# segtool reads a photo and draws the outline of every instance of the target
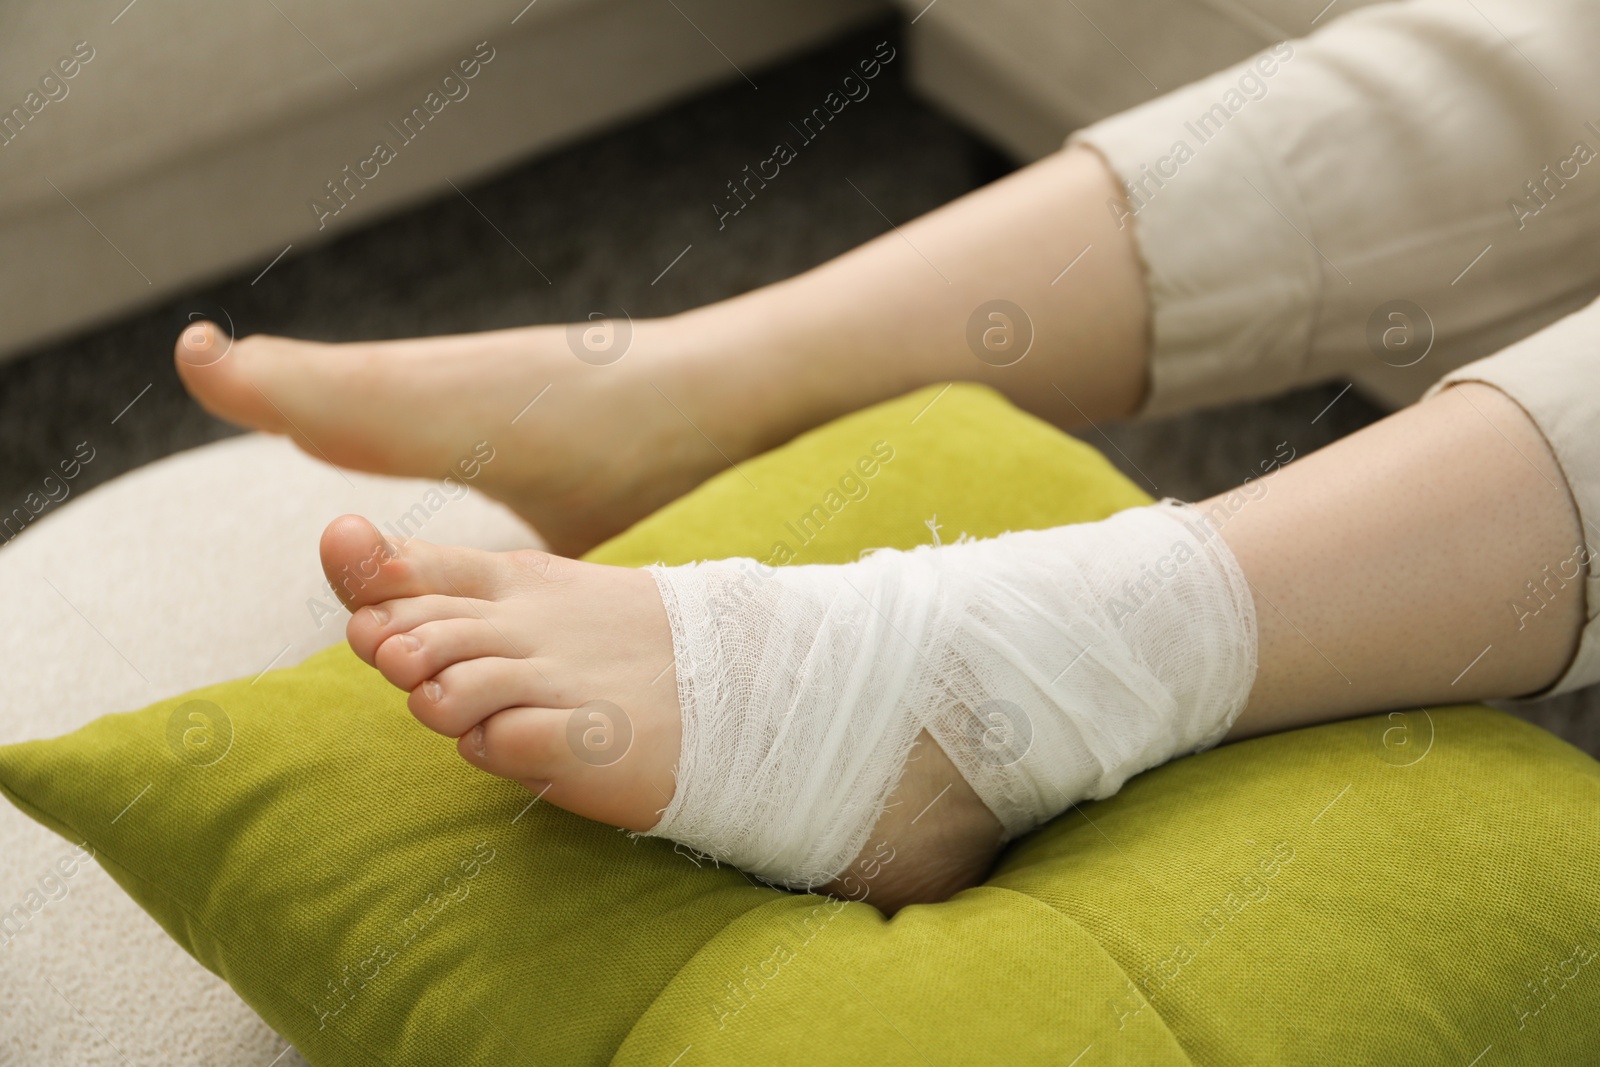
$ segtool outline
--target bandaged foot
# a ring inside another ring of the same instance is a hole
[[[339,519],[324,537],[324,568],[352,606],[351,646],[404,690],[421,722],[458,740],[462,757],[579,814],[675,841],[778,884],[847,893],[886,909],[941,898],[982,878],[1002,843],[1085,799],[1108,796],[1139,771],[1218,742],[1244,706],[1255,673],[1255,618],[1249,588],[1228,547],[1188,508],[1162,505],[1126,511],[1103,522],[902,552],[878,551],[851,565],[766,569],[748,559],[631,571],[527,553],[498,555],[412,543],[388,547],[364,520]]]
[[[745,559],[653,570],[672,626],[683,724],[676,793],[652,834],[670,837],[774,881],[803,888],[827,884],[869,846],[919,734],[930,735],[1010,839],[1042,823],[1081,799],[1107,797],[1139,771],[1220,741],[1246,702],[1255,670],[1255,617],[1249,587],[1226,545],[1188,508],[1160,505],[1126,511],[1106,521],[905,552],[878,551],[852,565],[763,569]]]

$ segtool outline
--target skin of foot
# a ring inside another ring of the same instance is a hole
[[[481,441],[495,449],[473,484],[519,513],[563,555],[577,555],[720,471],[826,421],[937,382],[978,381],[1000,390],[1023,408],[1065,427],[1135,411],[1146,386],[1147,307],[1131,228],[1117,226],[1105,206],[1122,195],[1120,183],[1094,151],[1076,147],[1059,152],[793,278],[677,315],[607,324],[552,325],[404,341],[319,344],[261,335],[230,339],[211,322],[192,325],[175,342],[177,371],[188,390],[209,412],[239,425],[289,436],[307,452],[337,465],[389,475],[442,478]],[[1005,335],[1027,338],[1027,359],[974,347],[998,293],[1023,311]]]
[[[356,654],[409,696],[408,707],[423,726],[455,740],[461,757],[486,772],[516,781],[548,802],[597,821],[641,832],[654,826],[673,795],[682,732],[671,633],[654,579],[645,571],[591,564],[537,551],[490,553],[415,541],[393,545],[362,517],[346,516],[328,526],[320,546],[326,577],[353,611],[347,637]],[[826,890],[873,904],[889,914],[909,904],[937,902],[983,880],[1001,846],[1001,827],[940,749],[924,733],[862,854]],[[585,747],[598,729],[603,752]]]
[[[592,363],[575,357],[567,327],[542,326],[469,335],[374,343],[318,344],[262,335],[232,339],[210,322],[187,328],[176,343],[176,366],[185,386],[208,411],[241,425],[288,436],[307,453],[339,466],[388,475],[462,479],[513,509],[558,553],[579,554],[766,444],[746,436],[721,414],[733,409],[717,383],[676,342],[677,333],[661,319],[632,323],[625,353],[613,363]]]

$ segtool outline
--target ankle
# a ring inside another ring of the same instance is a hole
[[[868,370],[838,346],[819,343],[795,318],[792,298],[784,282],[735,298],[687,311],[664,321],[672,336],[669,361],[682,384],[715,426],[702,424],[705,431],[735,462],[765,452],[813,428],[897,394],[874,388]]]

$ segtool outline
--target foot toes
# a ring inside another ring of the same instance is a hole
[[[404,597],[421,595],[433,591],[410,587],[406,581],[409,576],[400,564],[400,549],[381,535],[371,522],[359,516],[347,515],[335,520],[326,527],[321,538],[319,549],[325,576],[337,595],[353,611],[359,607]],[[385,564],[391,568],[385,573]]]
[[[408,691],[431,679],[453,664],[484,657],[497,657],[525,660],[531,651],[517,648],[500,630],[482,618],[458,618],[424,623],[409,631],[391,636],[379,645],[374,656],[374,664],[391,684]]]
[[[409,631],[426,622],[463,618],[484,618],[493,607],[493,602],[436,594],[385,601],[357,609],[347,624],[347,638],[353,650],[366,663],[374,666],[377,648],[392,636]]]
[[[323,533],[320,549],[325,576],[337,594],[352,609],[388,600],[437,594],[479,599],[496,599],[501,591],[525,586],[529,577],[558,559],[535,551],[495,553],[453,546],[443,546],[413,539],[397,545],[387,540],[369,520],[353,514],[332,521]]]
[[[469,762],[487,772],[518,781],[553,804],[580,815],[629,830],[646,831],[657,825],[674,792],[673,759],[652,770],[648,757],[653,746],[637,743],[630,726],[625,735],[612,734],[614,746],[598,752],[584,741],[584,731],[595,727],[593,704],[576,708],[514,707],[500,711],[467,730],[457,741],[458,752]]]
[[[458,751],[469,762],[489,773],[520,781],[548,781],[568,774],[576,760],[566,741],[567,723],[572,714],[571,710],[536,707],[513,707],[497,713],[463,733],[458,742]]]
[[[259,382],[261,369],[274,370],[269,379],[299,368],[282,366],[286,352],[296,351],[302,343],[267,337],[232,338],[211,322],[200,322],[185,329],[175,344],[175,362],[180,378],[188,391],[211,413],[237,424],[274,433],[287,433],[293,430],[283,407],[297,408],[298,404],[275,381]],[[261,356],[276,359],[276,365]],[[275,402],[270,394],[278,394]]]
[[[559,696],[528,660],[485,657],[461,661],[447,667],[412,690],[408,702],[409,709],[427,727],[446,736],[458,738],[491,715],[508,708],[523,706],[537,706],[558,702]]]
[[[229,338],[214,322],[202,321],[193,324],[184,330],[175,344],[175,356],[180,368],[201,368],[215,365],[229,350]]]

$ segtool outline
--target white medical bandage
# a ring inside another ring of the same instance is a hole
[[[1246,703],[1256,668],[1256,621],[1250,590],[1230,549],[1192,508],[1166,503],[1125,511],[1105,521],[902,552],[884,549],[849,565],[767,568],[745,558],[653,570],[672,627],[683,728],[676,792],[650,836],[668,837],[781,884],[808,889],[831,881],[863,850],[921,731],[927,729],[1012,838],[1084,799],[1110,796],[1134,773],[1220,741]]]

